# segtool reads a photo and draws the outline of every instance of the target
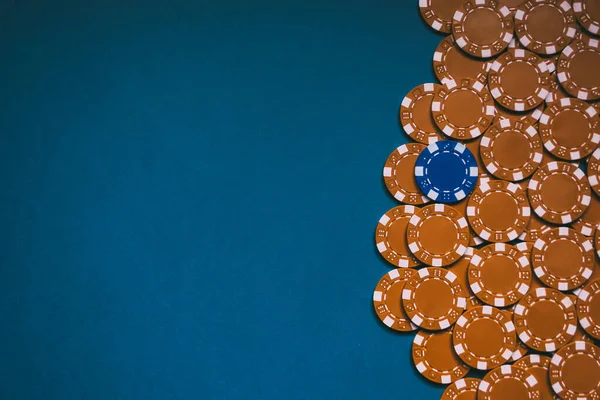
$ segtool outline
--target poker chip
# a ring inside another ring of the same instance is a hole
[[[462,378],[469,372],[470,368],[461,361],[454,352],[452,348],[452,331],[432,332],[419,331],[416,335],[413,341],[412,350],[413,361],[416,368],[422,376],[435,383],[448,384]]]
[[[540,165],[543,155],[543,149],[539,134],[533,126],[525,121],[515,121],[507,119],[501,119],[489,128],[480,141],[480,154],[482,162],[489,173],[500,179],[512,181],[520,181],[532,175]]]
[[[482,161],[480,151],[480,142],[483,137],[484,136],[480,136],[472,140],[462,142],[471,152],[474,156],[478,166],[479,174],[478,184],[489,182],[491,180],[491,176],[487,172]],[[464,206],[464,213],[466,213],[466,203]],[[464,199],[468,201],[468,198]],[[456,206],[461,203],[457,203]]]
[[[451,138],[461,140],[467,140],[475,138],[483,134],[492,122],[496,112],[493,99],[484,84],[474,78],[466,78],[458,81],[447,79],[444,83],[445,87],[436,94],[432,103],[432,115],[436,124],[445,135]]]
[[[498,180],[480,184],[474,191],[469,199],[467,209],[467,219],[474,232],[485,241],[494,242],[506,242],[514,240],[525,230],[530,218],[530,208],[526,193],[519,185],[506,181]]]
[[[530,373],[523,369],[508,365],[504,365],[489,372],[482,380],[478,389],[478,400],[494,400],[517,399],[540,399],[539,381]]]
[[[562,0],[529,0],[520,5],[515,13],[514,20],[516,34],[521,44],[526,48],[536,53],[549,55],[557,53],[564,49],[573,39],[576,33],[576,27],[575,17],[568,1]]]
[[[573,3],[573,9],[576,17],[581,26],[589,32],[595,35],[600,35],[600,15],[597,0],[574,0]]]
[[[548,152],[561,159],[568,160],[578,160],[591,154],[600,142],[600,119],[595,108],[580,99],[564,98],[549,105],[540,119],[539,130],[544,146]]]
[[[416,161],[414,171],[417,184],[422,192],[430,199],[443,203],[450,203],[460,201],[470,194],[477,182],[478,174],[478,169],[475,157],[463,144],[455,141],[444,140],[430,144],[420,154]]]
[[[402,205],[394,208],[385,213],[378,222],[375,234],[376,247],[386,261],[395,266],[405,268],[418,266],[420,263],[409,250],[406,234],[407,228],[410,218],[414,215],[416,210],[414,206],[406,205]]]
[[[475,378],[464,378],[456,381],[451,384],[446,388],[441,397],[440,400],[476,400],[477,392],[480,382],[480,380]]]
[[[538,380],[539,384],[540,394],[541,394],[540,399],[547,400],[561,400],[553,391],[548,377],[551,358],[547,356],[535,354],[531,354],[517,361],[514,365],[515,367],[520,368],[533,375]]]
[[[515,328],[511,319],[507,314],[493,307],[487,305],[473,308],[463,313],[458,319],[453,328],[453,341],[455,353],[469,366],[480,370],[488,370],[500,366],[509,361],[516,347],[516,341]]]
[[[575,41],[565,48],[559,58],[557,70],[557,75],[560,83],[567,93],[574,97],[587,101],[600,99],[600,75],[596,72],[600,70],[600,58],[599,39],[587,39]]]
[[[383,170],[383,176],[386,187],[392,196],[397,200],[403,203],[417,205],[427,204],[430,200],[422,193],[417,185],[414,175],[415,164],[418,157],[427,146],[417,143],[411,143],[409,144],[404,144],[400,146],[390,154],[385,163]]]
[[[563,399],[598,399],[600,395],[600,349],[593,344],[582,341],[577,341],[568,344],[560,349],[552,358],[549,368],[549,376],[553,391]]]
[[[401,305],[402,292],[406,281],[418,272],[413,269],[398,268],[391,271],[386,274],[381,278],[376,287],[373,294],[373,303],[375,311],[379,319],[388,327],[396,331],[407,332],[416,330],[418,327],[412,324]]]
[[[485,241],[476,235],[469,225],[469,246],[473,247],[474,246],[478,246],[484,243]],[[459,202],[452,205],[459,213],[461,215],[466,215],[467,206],[469,198],[470,197],[466,197],[466,198]],[[482,178],[480,174],[480,181]],[[490,181],[485,179],[484,179],[486,181]]]
[[[441,41],[436,50],[433,57],[433,67],[437,78],[443,83],[449,80],[459,81],[466,78],[473,78],[483,83],[487,82],[488,62],[478,59],[472,57],[463,52],[459,47],[455,45],[453,36],[449,35]]]
[[[414,140],[427,145],[435,142],[443,138],[437,126],[433,121],[431,114],[431,104],[436,93],[444,88],[440,85],[431,83],[427,83],[418,86],[409,92],[402,101],[399,113],[399,117],[400,123],[407,135]]]
[[[586,333],[595,338],[600,340],[600,279],[596,279],[586,284],[579,292],[577,296],[577,312],[579,323]]]
[[[471,247],[468,247],[464,254],[458,261],[451,265],[446,267],[457,276],[457,282],[465,289],[466,305],[466,309],[470,309],[482,305],[478,298],[469,291],[468,276],[468,269],[471,259],[474,254],[475,249]]]
[[[466,219],[451,206],[440,204],[434,204],[420,209],[410,218],[407,230],[407,238],[409,249],[419,260],[425,264],[438,267],[449,265],[458,260],[466,251],[469,239],[468,225]]]
[[[541,104],[548,96],[550,85],[550,74],[547,68],[547,62],[534,53],[520,49],[510,49],[498,57],[491,65],[488,80],[488,84],[491,95],[501,105],[509,110],[520,111],[526,111],[534,108]]]
[[[536,276],[547,286],[562,291],[572,290],[580,286],[591,277],[594,266],[594,248],[591,239],[586,237],[567,227],[560,227],[552,229],[536,241],[532,252],[531,261]]]
[[[466,307],[465,290],[457,281],[457,276],[452,272],[442,268],[434,267],[428,267],[418,270],[417,274],[411,277],[406,283],[402,293],[402,303],[406,313],[415,325],[428,330],[443,330],[454,324]]]
[[[574,304],[570,298],[559,291],[548,288],[538,288],[526,294],[517,304],[514,310],[514,321],[517,332],[521,341],[530,348],[543,352],[554,352],[572,339],[576,331],[577,325],[577,319]]]
[[[590,194],[590,187],[584,173],[576,166],[569,163],[553,161],[539,168],[529,182],[528,191],[529,200],[532,208],[539,217],[548,222],[558,224],[568,224],[580,217],[585,212],[591,201]]]
[[[469,2],[465,3],[454,13],[452,25],[452,33],[457,45],[467,53],[479,58],[489,58],[494,56],[506,49],[513,36],[513,28],[512,15],[509,9],[504,6],[498,6],[497,1],[487,0],[478,0],[475,2]]]
[[[531,269],[529,261],[513,246],[503,243],[494,243],[477,250],[471,260],[468,270],[468,279],[471,290],[482,302],[498,307],[510,306],[520,300],[529,290],[531,279]]]
[[[444,33],[450,33],[452,29],[452,18],[456,10],[462,5],[464,0],[445,0],[441,1],[431,0],[419,0],[419,7],[421,15],[426,23],[435,30]]]
[[[520,112],[509,110],[505,108],[498,104],[495,105],[496,111],[496,115],[492,122],[497,122],[503,119],[508,119],[512,121],[520,121],[527,122],[532,125],[536,125],[541,116],[544,109],[544,105],[543,103],[530,110]]]
[[[572,224],[572,228],[581,234],[588,237],[594,237],[596,233],[598,227],[600,223],[600,199],[594,193],[591,197],[590,205],[586,210],[581,217]]]
[[[600,196],[600,148],[597,148],[592,154],[588,160],[587,169],[587,177],[590,185],[596,194]]]

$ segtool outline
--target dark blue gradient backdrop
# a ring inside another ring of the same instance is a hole
[[[208,399],[375,399],[438,398],[442,390],[421,380],[411,363],[411,335],[397,335],[384,328],[375,318],[371,301],[373,286],[389,268],[377,255],[373,237],[377,219],[396,203],[384,191],[380,171],[387,155],[405,140],[395,116],[402,98],[413,86],[433,80],[431,57],[441,37],[422,24],[416,1],[367,0],[224,0],[211,2],[198,0],[7,0],[0,5],[0,372],[0,398],[13,400]]]

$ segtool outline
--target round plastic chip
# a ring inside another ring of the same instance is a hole
[[[451,33],[452,18],[456,10],[463,4],[464,0],[419,0],[419,6],[421,15],[428,25],[437,31],[445,33]]]
[[[390,271],[381,278],[376,287],[373,294],[373,303],[375,311],[379,319],[388,327],[394,330],[402,332],[416,331],[417,327],[410,320],[402,308],[401,303],[402,292],[406,281],[412,276],[418,273],[413,269],[399,269],[401,268]]]
[[[594,266],[594,259],[595,255],[592,240],[578,233],[572,229],[564,227],[553,228],[536,241],[532,253],[532,266],[537,277],[547,286],[562,291],[566,291],[575,289],[582,285],[591,277]]]
[[[588,283],[579,291],[577,301],[577,312],[580,326],[584,329],[586,333],[595,338],[600,340],[600,280],[596,279]]]
[[[413,341],[412,350],[413,361],[416,368],[422,376],[435,383],[448,384],[462,378],[469,372],[470,368],[461,361],[456,355],[452,349],[452,331],[434,332],[426,332],[422,331],[417,333]]]
[[[508,365],[504,365],[489,372],[480,383],[477,400],[496,400],[519,399],[540,399],[539,381],[530,373],[520,368]]]
[[[509,9],[504,6],[499,6],[497,2],[492,0],[478,0],[475,2],[465,2],[455,13],[453,17],[452,32],[457,45],[467,53],[480,58],[489,58],[494,56],[506,49],[513,37],[513,26],[512,15]]]
[[[596,35],[600,35],[600,13],[597,0],[573,0],[573,9],[577,19],[582,27],[592,34]]]
[[[531,354],[517,361],[514,365],[515,367],[523,369],[534,376],[540,384],[539,386],[541,395],[540,399],[547,400],[560,400],[553,391],[548,378],[549,370],[549,366],[551,361],[550,357],[536,354]]]
[[[435,123],[445,135],[451,138],[461,140],[467,140],[475,138],[483,134],[491,124],[496,114],[496,108],[493,100],[486,86],[481,82],[473,78],[466,78],[458,81],[448,79],[444,82],[445,88],[436,93],[433,101],[431,110]]]
[[[405,204],[420,205],[430,202],[430,199],[423,195],[418,186],[414,177],[414,169],[417,158],[426,147],[425,145],[418,143],[411,143],[402,145],[392,152],[386,161],[383,170],[383,176],[386,187],[392,196],[397,200]]]
[[[468,366],[481,370],[488,370],[500,366],[509,361],[516,347],[516,338],[514,325],[509,315],[493,307],[487,305],[473,308],[467,311],[460,316],[453,328],[453,337],[454,351]]]
[[[515,30],[521,44],[528,49],[538,54],[549,55],[557,53],[564,49],[573,39],[576,34],[576,26],[575,17],[568,1],[562,0],[527,0],[517,10],[515,14]]]
[[[570,343],[563,347],[552,357],[549,369],[549,375],[553,390],[563,399],[598,399],[600,391],[600,348],[590,343],[583,341],[576,341]]]
[[[449,80],[459,81],[466,78],[474,78],[484,84],[487,80],[487,73],[489,65],[487,61],[473,58],[462,51],[455,43],[452,35],[448,35],[438,46],[433,57],[433,67],[437,78],[443,83]]]
[[[479,172],[475,157],[462,143],[446,140],[431,144],[424,149],[416,160],[414,172],[419,189],[429,198],[440,203],[451,203],[460,201],[470,194],[476,185]]]
[[[514,310],[514,321],[520,340],[532,349],[543,352],[553,352],[569,342],[574,337],[577,326],[577,320],[574,304],[568,296],[556,290],[545,288],[537,288],[526,295],[516,306]]]
[[[526,193],[519,185],[505,181],[498,180],[480,184],[469,198],[467,209],[467,219],[475,233],[485,241],[494,242],[508,242],[516,239],[527,227],[530,217],[530,208]]]
[[[426,83],[418,86],[408,93],[403,100],[399,112],[399,119],[403,129],[409,137],[416,141],[427,145],[435,142],[443,138],[439,129],[433,121],[431,114],[431,104],[436,93],[443,89],[442,85],[430,83]]]
[[[512,49],[501,55],[492,63],[488,78],[488,85],[491,94],[498,103],[509,110],[518,111],[526,111],[534,108],[543,103],[549,94],[550,82],[550,74],[547,68],[547,62],[534,53],[520,49]]]
[[[443,268],[431,267],[419,269],[417,274],[408,280],[402,293],[402,302],[404,309],[411,320],[415,325],[428,330],[443,330],[454,324],[466,307],[465,290],[457,281],[456,274]]]
[[[530,264],[526,257],[513,246],[503,243],[494,243],[486,246],[475,252],[468,270],[468,278],[471,290],[482,302],[498,307],[503,307],[511,305],[517,302],[529,291],[531,279],[531,269]]]
[[[556,224],[569,224],[581,216],[590,204],[590,187],[584,173],[575,165],[564,162],[549,162],[538,170],[529,181],[528,194],[531,206],[537,215],[545,221]]]
[[[600,74],[597,73],[600,69],[600,58],[599,39],[588,38],[581,40],[577,40],[565,48],[559,58],[557,73],[558,78],[561,85],[571,96],[587,101],[600,99]]]
[[[566,160],[578,160],[591,154],[600,142],[600,119],[595,108],[582,100],[568,98],[564,98],[551,104],[544,112],[539,122],[539,130],[545,149],[558,158]]]
[[[413,206],[406,205],[396,207],[390,210],[383,215],[378,222],[375,234],[376,247],[382,256],[391,264],[397,267],[405,268],[418,266],[420,263],[409,250],[406,234],[408,224],[411,217],[415,214],[416,208]]]
[[[507,119],[503,119],[493,124],[483,136],[480,143],[480,152],[482,161],[489,173],[500,179],[512,181],[520,181],[530,176],[538,169],[543,157],[543,149],[539,134],[536,129],[526,121],[515,121]]]

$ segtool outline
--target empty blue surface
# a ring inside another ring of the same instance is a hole
[[[431,57],[441,37],[426,27],[420,19],[416,1],[296,0],[289,1],[95,0],[8,0],[0,5],[1,92],[0,145],[0,315],[3,324],[0,333],[0,399],[33,399],[317,399],[438,398],[442,390],[421,380],[410,362],[411,335],[395,335],[375,320],[371,300],[373,286],[389,268],[376,252],[373,235],[378,218],[395,204],[383,187],[381,172],[386,157],[405,140],[396,119],[398,104],[411,88],[433,80]]]

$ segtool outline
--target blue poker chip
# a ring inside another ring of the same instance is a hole
[[[419,154],[415,164],[415,175],[417,183],[422,192],[429,198],[440,203],[450,203],[457,202],[465,198],[474,190],[479,174],[476,160],[472,152],[462,143],[450,140],[433,142]]]

